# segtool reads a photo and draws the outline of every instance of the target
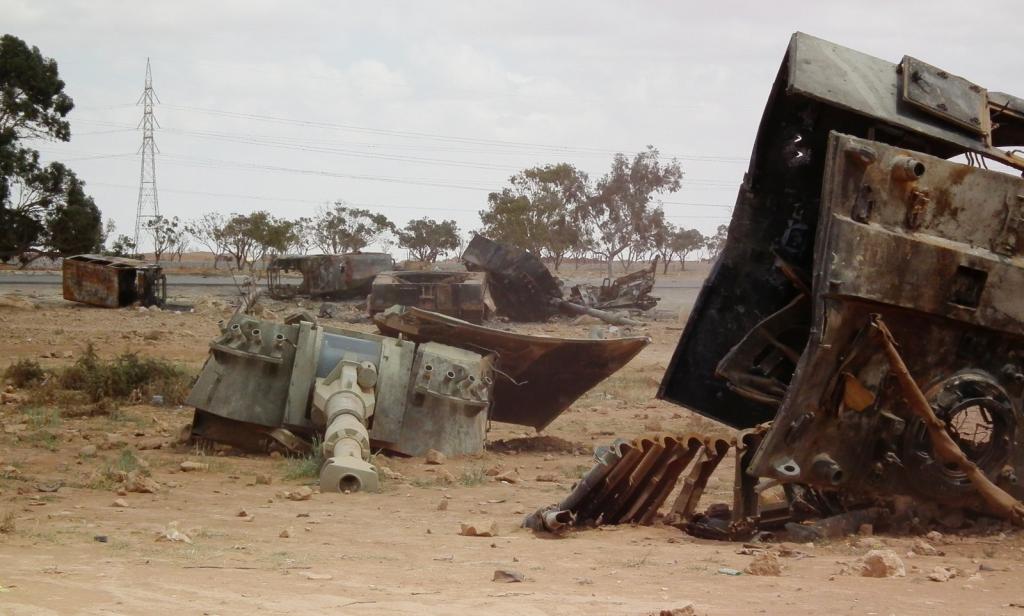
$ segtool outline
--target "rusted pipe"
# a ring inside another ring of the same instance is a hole
[[[968,478],[977,489],[991,513],[1005,519],[1018,526],[1024,526],[1024,505],[990,480],[978,466],[966,456],[946,430],[946,424],[936,416],[927,399],[914,380],[898,351],[892,334],[878,313],[871,316],[871,324],[877,331],[890,366],[900,384],[904,397],[912,412],[924,422],[935,454],[942,462],[956,465]]]

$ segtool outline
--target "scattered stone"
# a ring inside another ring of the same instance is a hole
[[[303,571],[298,574],[307,579],[312,580],[324,581],[333,579],[333,576],[329,574],[311,572],[309,571]]]
[[[378,466],[378,472],[385,480],[401,481],[405,481],[405,476],[397,472],[386,466]]]
[[[255,485],[269,485],[272,483],[272,479],[271,475],[264,473],[257,473],[255,477]]]
[[[209,464],[191,461],[183,461],[180,465],[180,470],[184,472],[205,471],[209,469]]]
[[[743,572],[749,575],[764,576],[780,576],[782,573],[782,566],[778,558],[774,553],[768,552],[762,552],[754,557],[751,563],[744,568]]]
[[[485,475],[488,476],[495,477],[501,474],[502,470],[500,466],[496,465],[489,468],[485,470]]]
[[[143,493],[155,493],[159,491],[159,486],[156,481],[143,475],[137,471],[131,471],[126,476],[124,482],[123,489],[128,492]]]
[[[557,483],[562,479],[558,475],[550,473],[547,474],[540,474],[536,477],[536,481],[541,482],[548,482]]]
[[[295,501],[301,501],[310,500],[314,493],[312,489],[307,486],[302,486],[298,490],[286,492],[286,498]]]
[[[508,483],[513,484],[519,483],[520,479],[520,474],[514,469],[512,469],[501,473],[495,476],[495,480],[500,482],[504,482]]]
[[[659,432],[663,431],[663,427],[661,423],[657,420],[651,420],[644,423],[644,431],[649,432]]]
[[[943,535],[938,531],[932,531],[928,532],[924,537],[929,541],[933,543],[940,543],[943,539]]]
[[[730,576],[738,576],[743,575],[741,571],[734,568],[728,567],[720,567],[717,573]]]
[[[129,503],[123,498],[119,498],[114,500],[111,506],[121,508],[126,508],[130,507]]]
[[[282,538],[290,538],[291,534],[289,529],[284,529],[279,533],[279,537]]]
[[[860,572],[861,576],[882,578],[889,577],[905,577],[906,571],[904,563],[893,550],[879,550],[875,549],[868,552],[860,561]]]
[[[928,579],[935,582],[946,582],[952,579],[958,575],[958,571],[954,568],[949,568],[940,566],[936,566],[927,576]]]
[[[512,570],[499,569],[494,571],[492,581],[502,583],[519,583],[523,582],[525,578],[522,573]]]
[[[53,493],[58,491],[64,485],[63,481],[58,480],[58,481],[52,483],[46,484],[36,484],[35,487],[39,492],[48,493]]]
[[[190,537],[186,534],[177,529],[177,522],[171,522],[164,530],[158,534],[156,541],[160,541],[181,542],[189,544],[193,543]]]
[[[858,534],[862,536],[872,536],[874,528],[872,524],[861,524],[858,529]]]
[[[4,392],[0,394],[0,401],[4,404],[16,404],[20,403],[22,399],[20,395],[14,393]]]
[[[64,351],[62,354],[62,358],[66,359],[70,359],[74,356],[72,351],[68,350],[69,351]]]
[[[118,449],[124,448],[128,444],[126,438],[120,434],[112,433],[105,434],[103,443],[101,443],[100,448],[105,450]]]
[[[446,499],[442,499],[439,503],[437,507],[438,512],[439,511],[446,511],[448,508],[448,500]]]
[[[498,536],[498,530],[497,523],[492,521],[489,526],[467,524],[462,522],[459,534],[463,536],[474,537],[494,537]]]
[[[648,616],[696,616],[697,612],[692,604],[687,605],[682,607],[670,609],[661,610],[658,612],[653,612]]]
[[[437,450],[433,449],[429,449],[425,455],[425,463],[432,465],[439,465],[444,464],[446,460],[446,456],[441,452]]]
[[[108,536],[104,535],[98,535],[94,536],[94,541],[102,543],[107,543],[108,541]]]
[[[451,472],[444,468],[440,468],[437,473],[439,480],[446,484],[452,484],[456,482],[456,478]]]
[[[937,549],[930,544],[922,540],[916,540],[911,549],[914,554],[928,556],[936,556],[943,555],[943,552]]]
[[[165,439],[158,437],[151,438],[143,439],[136,443],[136,449],[141,450],[155,450],[162,449],[166,443]]]

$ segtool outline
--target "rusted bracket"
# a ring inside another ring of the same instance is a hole
[[[937,417],[923,393],[914,380],[898,351],[892,334],[883,321],[881,315],[874,313],[871,317],[871,325],[877,332],[891,368],[900,384],[905,399],[911,411],[924,422],[936,456],[943,462],[954,464],[963,472],[977,489],[991,513],[1005,519],[1018,526],[1024,526],[1024,505],[990,480],[979,467],[966,456],[947,431],[945,423]]]
[[[729,450],[730,445],[726,440],[717,438],[706,441],[699,460],[692,468],[666,519],[666,523],[671,524],[675,522],[687,522],[691,519],[709,480],[710,476]]]

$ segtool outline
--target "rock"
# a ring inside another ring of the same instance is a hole
[[[536,481],[541,482],[547,482],[558,483],[561,479],[558,475],[549,473],[550,474],[541,474],[536,477]]]
[[[404,475],[395,471],[388,467],[384,466],[382,467],[378,467],[378,472],[384,479],[389,480],[400,481],[404,481],[405,479]]]
[[[661,423],[657,420],[651,420],[647,422],[646,421],[643,427],[645,432],[659,432],[663,431],[663,427]]]
[[[487,526],[461,523],[460,527],[461,527],[459,534],[463,536],[474,537],[494,537],[498,536],[498,530],[497,523],[493,521]]]
[[[914,554],[928,556],[935,556],[942,555],[943,553],[928,543],[922,540],[916,540],[911,549]]]
[[[494,571],[492,581],[502,583],[519,583],[523,582],[525,578],[522,573],[512,570],[499,569]]]
[[[255,485],[269,485],[272,483],[272,479],[271,475],[264,473],[257,473],[255,477]]]
[[[927,540],[933,543],[938,543],[942,541],[943,537],[942,533],[933,530],[929,532],[924,536]]]
[[[130,507],[129,503],[123,498],[119,498],[114,500],[111,506],[116,507],[122,508],[126,508]]]
[[[62,354],[62,358],[66,359],[70,359],[74,356],[72,351],[64,351]]]
[[[120,434],[112,433],[105,434],[103,443],[101,443],[100,448],[105,450],[118,449],[126,447],[128,443],[126,438]]]
[[[0,403],[7,404],[17,404],[22,401],[22,397],[14,393],[4,392],[0,394]]]
[[[279,533],[279,537],[282,538],[290,538],[291,534],[289,529],[284,529]]]
[[[310,580],[324,581],[333,579],[333,576],[329,574],[311,572],[309,571],[303,571],[298,574],[303,577]]]
[[[861,524],[858,528],[858,534],[862,536],[872,536],[874,528],[872,524]]]
[[[91,458],[97,456],[97,446],[89,444],[82,447],[79,452],[79,456],[83,458]]]
[[[236,514],[236,517],[248,517],[249,513],[244,509],[240,509]]]
[[[439,480],[446,484],[452,484],[456,482],[456,478],[451,472],[444,468],[440,468],[437,473]]]
[[[764,576],[780,576],[782,573],[782,566],[778,558],[774,553],[768,552],[762,552],[754,557],[754,559],[744,568],[743,572],[749,575]]]
[[[209,464],[191,461],[183,461],[180,465],[180,471],[186,472],[205,471],[209,469]]]
[[[905,577],[906,570],[903,562],[893,550],[879,550],[875,549],[868,552],[860,561],[860,572],[861,576],[882,578],[889,577]]]
[[[682,607],[662,610],[658,612],[653,612],[648,615],[650,616],[696,616],[697,614],[693,605],[690,604]]]
[[[438,512],[439,511],[446,511],[448,508],[448,503],[447,499],[442,499],[439,503],[437,507]]]
[[[485,475],[493,477],[498,476],[502,471],[500,466],[492,466],[485,470]]]
[[[438,465],[444,464],[446,460],[446,456],[441,452],[437,450],[433,449],[429,449],[425,455],[425,464]]]
[[[143,475],[137,471],[131,471],[126,476],[124,482],[123,489],[129,492],[142,493],[155,493],[159,491],[159,486],[156,481]]]
[[[160,541],[181,542],[189,544],[193,543],[190,537],[186,534],[178,530],[176,522],[172,522],[162,531],[158,535],[156,540]]]
[[[290,491],[286,493],[286,498],[295,501],[301,501],[310,500],[313,495],[313,490],[307,486],[304,486],[294,491]]]
[[[958,575],[957,569],[937,566],[927,576],[928,579],[935,582],[946,582]]]
[[[501,473],[495,476],[495,480],[500,482],[504,482],[512,484],[516,484],[520,481],[520,477],[518,473],[515,469],[512,469]]]

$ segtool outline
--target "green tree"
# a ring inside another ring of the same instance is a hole
[[[678,255],[682,271],[685,270],[686,257],[692,252],[706,245],[707,239],[697,229],[678,229],[672,234],[670,246],[673,255]]]
[[[342,202],[336,202],[332,207],[322,209],[310,223],[310,232],[312,243],[326,254],[338,254],[358,252],[384,235],[395,230],[395,226],[385,215],[374,213],[364,209],[346,207]]]
[[[483,225],[482,234],[492,239],[517,246],[537,255],[551,258],[557,271],[566,255],[575,251],[585,242],[587,225],[583,215],[589,194],[588,175],[569,164],[562,163],[523,170],[510,178],[508,187],[488,195],[488,209],[479,212]]]
[[[109,250],[104,253],[110,256],[127,257],[133,258],[136,257],[136,245],[132,238],[121,233],[112,244]]]
[[[657,149],[649,145],[646,150],[638,153],[631,160],[622,154],[615,154],[610,171],[596,184],[594,197],[588,203],[589,211],[587,217],[595,227],[598,243],[595,252],[606,260],[608,277],[612,277],[612,263],[617,257],[626,269],[643,254],[644,247],[650,245],[650,235],[654,219],[650,212],[651,204],[657,194],[674,192],[680,188],[683,173],[676,159],[663,164]]]
[[[21,145],[24,139],[41,139],[67,141],[70,137],[70,124],[64,119],[73,107],[73,101],[64,91],[64,83],[59,77],[56,61],[43,57],[39,50],[10,34],[0,37],[0,259],[18,258],[24,264],[39,256],[99,251],[103,236],[102,219],[94,202],[84,193],[84,183],[61,163],[40,164],[38,151]]]
[[[265,211],[258,211],[248,215],[234,214],[218,233],[219,238],[226,250],[235,260],[238,270],[247,264],[251,269],[266,257],[283,252],[295,241],[296,222],[275,218]]]
[[[404,228],[397,233],[400,247],[408,249],[414,260],[432,263],[440,256],[459,247],[460,243],[460,237],[457,225],[454,220],[446,220],[439,222],[429,218],[424,218],[409,221]]]
[[[728,233],[728,225],[722,224],[717,227],[715,235],[706,238],[704,246],[708,251],[708,258],[712,260],[716,259],[720,254],[725,245]]]
[[[153,240],[154,252],[154,259],[158,264],[165,252],[174,252],[176,246],[184,240],[185,231],[177,216],[171,219],[159,216],[147,220],[146,229]]]
[[[217,268],[218,256],[227,251],[223,239],[223,232],[228,220],[223,215],[217,212],[209,212],[201,217],[193,220],[186,224],[184,228],[185,232],[206,249],[213,254],[213,268]]]

